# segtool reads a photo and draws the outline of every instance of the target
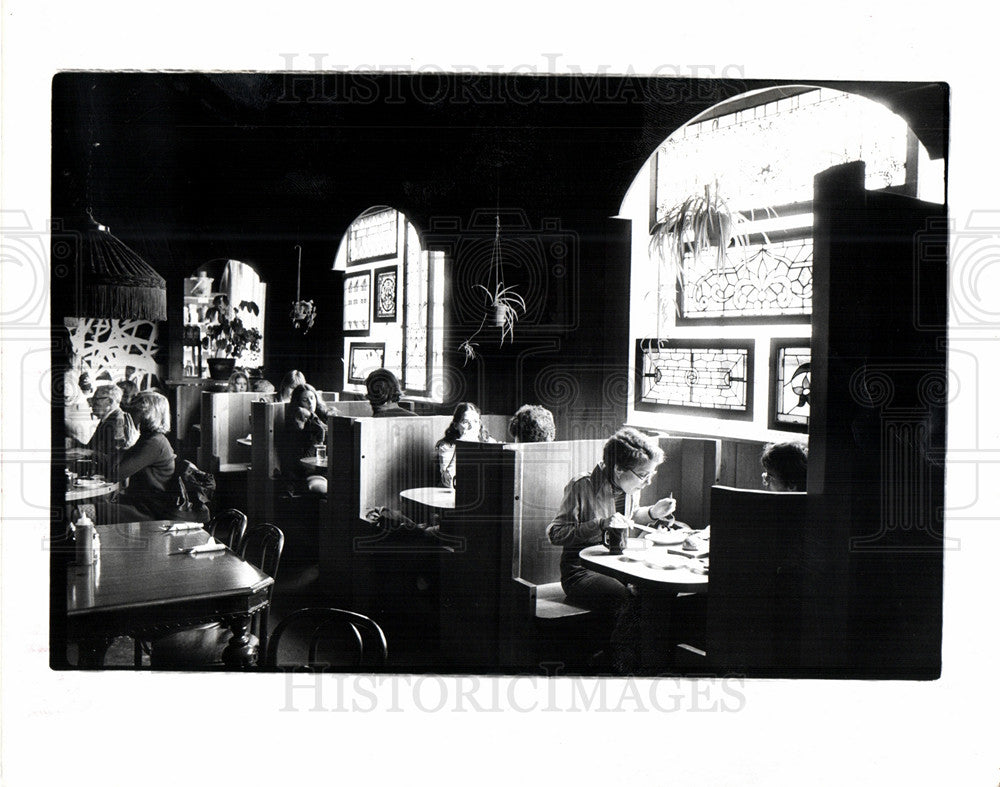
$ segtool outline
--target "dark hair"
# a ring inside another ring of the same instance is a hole
[[[555,426],[552,413],[547,409],[539,405],[524,405],[516,411],[509,423],[508,430],[511,436],[518,442],[548,442],[555,440]]]
[[[370,373],[365,381],[367,392],[367,398],[373,407],[379,407],[390,402],[398,402],[402,395],[402,389],[399,381],[395,374],[383,367]]]
[[[805,491],[806,485],[808,450],[805,444],[791,441],[787,442],[769,444],[763,450],[760,461],[765,471],[773,478],[791,491]]]
[[[663,454],[656,442],[631,427],[621,427],[605,444],[603,450],[603,462],[608,473],[617,468],[625,470],[632,470],[644,462],[653,461],[657,464],[663,461]]]
[[[470,402],[463,402],[458,405],[455,410],[450,424],[446,429],[443,439],[438,444],[457,441],[462,433],[459,425],[468,411],[472,411],[481,416],[481,412],[475,404]],[[479,437],[480,441],[485,441],[489,439],[489,434],[485,427],[481,424]]]
[[[290,397],[296,387],[306,383],[306,379],[304,375],[301,371],[293,369],[285,374],[278,388],[279,398],[283,401],[287,401]]]
[[[122,380],[116,384],[122,393],[121,403],[123,406],[127,406],[139,391],[137,384],[130,380]]]

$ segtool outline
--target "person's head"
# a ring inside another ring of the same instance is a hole
[[[629,427],[622,427],[605,444],[603,450],[603,463],[609,479],[620,489],[628,493],[639,487],[647,485],[655,474],[657,466],[664,460],[662,451],[654,440]]]
[[[96,388],[93,395],[90,400],[91,408],[93,413],[97,418],[102,419],[109,413],[118,407],[122,400],[122,390],[115,385],[108,385],[101,385]]]
[[[235,371],[230,375],[228,382],[228,392],[247,392],[249,389],[249,378],[243,371]]]
[[[796,491],[806,491],[806,485],[808,450],[804,444],[797,442],[783,442],[766,445],[760,460],[763,468],[762,477],[763,486],[768,490],[777,492]]]
[[[137,394],[130,404],[129,411],[136,424],[142,433],[168,433],[170,426],[170,412],[168,400],[164,395],[153,391],[144,391]]]
[[[295,387],[291,395],[291,403],[296,406],[307,410],[312,413],[316,412],[320,397],[314,387],[306,382]]]
[[[262,378],[253,380],[251,386],[251,390],[256,393],[269,394],[275,394],[275,387],[271,382]]]
[[[121,390],[121,399],[120,403],[122,407],[127,407],[134,397],[139,391],[138,386],[132,380],[123,380],[117,383],[117,387]]]
[[[455,410],[452,420],[445,432],[444,439],[452,442],[460,440],[465,441],[480,441],[482,432],[481,415],[477,406],[470,402],[459,403]]]
[[[555,426],[552,413],[547,409],[538,405],[524,405],[518,409],[509,423],[508,430],[515,442],[549,442],[555,440]]]
[[[306,379],[303,373],[298,370],[290,370],[283,378],[279,386],[279,397],[281,401],[286,402],[290,401],[293,392],[297,386],[306,384]]]
[[[367,390],[366,396],[373,408],[381,407],[390,403],[397,403],[402,395],[402,389],[399,381],[395,374],[383,367],[370,373],[364,382]]]

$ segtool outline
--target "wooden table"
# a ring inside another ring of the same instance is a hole
[[[92,566],[67,565],[67,635],[80,643],[80,666],[101,667],[106,650],[116,636],[126,635],[149,640],[175,629],[213,622],[224,623],[233,633],[222,655],[229,668],[249,668],[256,663],[256,649],[249,638],[250,617],[268,605],[268,590],[274,580],[229,550],[196,556],[170,553],[208,542],[210,537],[203,528],[166,536],[162,527],[176,522],[161,520],[97,526],[100,542],[100,559]]]
[[[67,488],[65,496],[66,502],[72,502],[100,497],[109,494],[118,490],[120,485],[116,482],[105,481],[92,485],[80,486],[71,483]]]
[[[455,508],[455,493],[454,489],[442,487],[422,487],[400,491],[400,497],[422,506],[433,509],[442,510],[451,510]]]
[[[672,668],[673,650],[676,644],[670,632],[670,622],[676,618],[676,600],[679,593],[708,593],[708,575],[696,573],[683,566],[693,563],[692,559],[668,554],[666,546],[653,545],[641,539],[629,539],[629,547],[620,555],[611,555],[603,545],[588,546],[579,552],[583,565],[591,570],[639,587],[638,599],[640,634],[640,652],[641,668],[644,673],[653,674],[668,671]],[[675,559],[682,567],[666,569],[647,565],[647,561],[655,566]]]

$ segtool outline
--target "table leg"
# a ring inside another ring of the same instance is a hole
[[[232,636],[222,654],[222,659],[227,668],[238,669],[250,669],[257,665],[257,648],[252,642],[250,636],[251,617],[247,616],[238,620],[230,625]]]
[[[640,657],[643,674],[655,675],[669,672],[672,668],[673,644],[670,630],[676,592],[660,592],[649,586],[643,587],[639,595]]]

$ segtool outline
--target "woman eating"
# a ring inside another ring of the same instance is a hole
[[[497,442],[489,434],[487,429],[482,425],[480,412],[477,406],[469,401],[458,405],[453,415],[452,421],[446,430],[443,438],[436,443],[435,450],[442,485],[449,488],[454,487],[456,478],[455,469],[456,444],[460,441],[469,442],[484,442],[493,443]]]
[[[563,548],[560,563],[561,584],[568,600],[611,618],[615,626],[622,622],[622,613],[630,597],[628,586],[616,579],[590,570],[583,566],[579,553],[585,547],[601,543],[604,532],[612,528],[627,528],[630,522],[647,525],[667,519],[677,506],[673,498],[663,498],[648,506],[639,506],[640,493],[650,482],[663,458],[663,453],[657,444],[634,429],[623,427],[604,444],[602,460],[590,473],[571,480],[565,489],[564,498],[558,512],[546,530],[550,543]]]

